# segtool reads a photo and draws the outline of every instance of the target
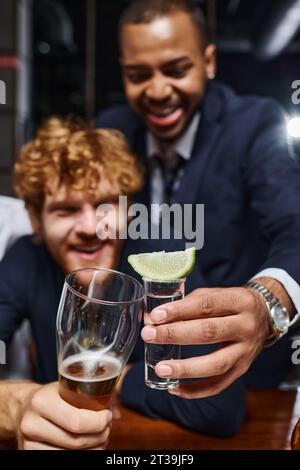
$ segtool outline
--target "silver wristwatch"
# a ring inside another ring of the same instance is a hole
[[[264,346],[265,347],[271,346],[273,344],[288,332],[289,328],[296,323],[299,319],[299,313],[295,314],[291,321],[289,314],[287,310],[273,294],[264,286],[258,283],[249,281],[246,286],[254,289],[260,293],[263,297],[266,303],[269,315],[269,318],[272,329],[272,333],[267,340]]]

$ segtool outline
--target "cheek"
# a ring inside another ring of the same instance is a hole
[[[204,95],[204,84],[203,82],[200,78],[198,81],[194,80],[187,82],[185,87],[184,88],[184,92],[189,96],[190,100],[196,100],[200,98]]]
[[[134,86],[131,84],[126,84],[125,82],[125,91],[128,102],[134,106],[134,105],[138,99],[142,96],[143,92],[142,88]]]
[[[206,81],[206,77],[204,68],[198,68],[198,69],[181,81],[179,88],[182,93],[183,94],[189,97],[190,100],[198,100],[202,98],[204,94]]]
[[[44,227],[44,238],[48,245],[53,246],[57,246],[59,250],[61,243],[67,240],[69,235],[72,230],[73,225],[71,221],[67,219],[60,219],[54,218],[48,220]]]

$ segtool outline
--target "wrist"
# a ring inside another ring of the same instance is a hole
[[[25,409],[28,404],[31,397],[35,391],[41,387],[41,385],[31,382],[19,382],[7,382],[7,399],[8,421],[9,427],[8,431],[11,433],[11,437],[16,437],[20,423]]]
[[[250,282],[258,283],[266,287],[274,296],[278,298],[282,306],[286,308],[289,314],[291,320],[296,312],[294,304],[285,289],[283,285],[277,280],[273,278],[269,277],[257,277]]]
[[[281,302],[278,297],[274,294],[274,287],[272,293],[266,286],[266,282],[263,283],[257,282],[263,278],[258,278],[247,283],[248,287],[260,295],[263,299],[267,308],[268,312],[269,323],[271,327],[271,333],[268,337],[264,345],[266,347],[270,346],[273,344],[288,332],[290,327],[298,320],[300,314],[294,315],[292,321],[287,309]],[[277,285],[275,282],[275,289],[276,290]],[[279,288],[276,293],[279,291]]]
[[[257,306],[257,310],[261,319],[262,319],[263,317],[264,321],[263,323],[264,327],[263,331],[260,331],[260,332],[262,336],[262,340],[263,344],[267,342],[268,338],[272,335],[273,331],[272,324],[270,320],[269,313],[269,311],[265,300],[261,294],[247,285],[245,286],[252,295],[256,300]]]

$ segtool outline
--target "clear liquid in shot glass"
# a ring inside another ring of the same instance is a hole
[[[180,359],[181,349],[180,345],[160,344],[151,344],[147,343],[145,346],[145,384],[151,388],[162,390],[176,387],[179,382],[179,379],[167,378],[162,378],[156,375],[155,371],[155,367],[158,362],[175,359]],[[181,300],[184,296],[182,292],[178,291],[168,295],[161,295],[146,293],[146,314],[149,314],[153,309],[170,302]]]

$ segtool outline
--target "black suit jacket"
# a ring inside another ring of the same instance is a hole
[[[235,94],[229,87],[213,82],[208,88],[201,110],[201,117],[190,161],[186,165],[184,175],[174,198],[179,204],[200,203],[205,205],[205,229],[204,246],[197,254],[197,268],[188,280],[188,291],[197,286],[228,286],[241,285],[260,270],[269,267],[285,269],[300,285],[300,169],[290,156],[286,136],[286,125],[282,111],[272,100],[248,96],[242,97]],[[97,126],[117,128],[127,136],[134,152],[145,161],[145,128],[142,121],[125,105],[112,108],[100,114],[97,119]],[[148,246],[156,251],[163,249],[183,249],[185,240],[172,240],[144,240],[128,243],[128,252],[145,251]],[[143,191],[137,195],[137,200],[149,204],[149,186],[148,181]]]
[[[284,268],[300,285],[300,169],[290,156],[286,136],[286,126],[282,111],[272,100],[249,96],[238,96],[228,87],[219,83],[209,83],[201,109],[201,117],[190,161],[186,165],[183,178],[173,199],[180,204],[205,204],[204,247],[197,252],[196,267],[187,280],[187,291],[206,286],[240,286],[265,267]],[[285,337],[276,345],[261,354],[243,380],[248,385],[258,387],[276,386],[285,377],[291,366],[291,346],[289,337]],[[144,124],[126,104],[101,112],[97,119],[97,126],[117,128],[127,136],[134,152],[145,162],[145,140],[146,130]],[[165,250],[169,251],[184,249],[185,240],[127,240],[121,269],[131,273],[126,260],[129,253]],[[149,205],[149,179],[144,188],[137,196],[137,200]],[[209,348],[202,346],[185,351],[185,356],[208,353]],[[133,397],[130,401],[123,393],[124,401],[136,408],[144,409]],[[140,377],[136,375],[134,380],[141,381]],[[132,398],[135,390],[131,389]]]

